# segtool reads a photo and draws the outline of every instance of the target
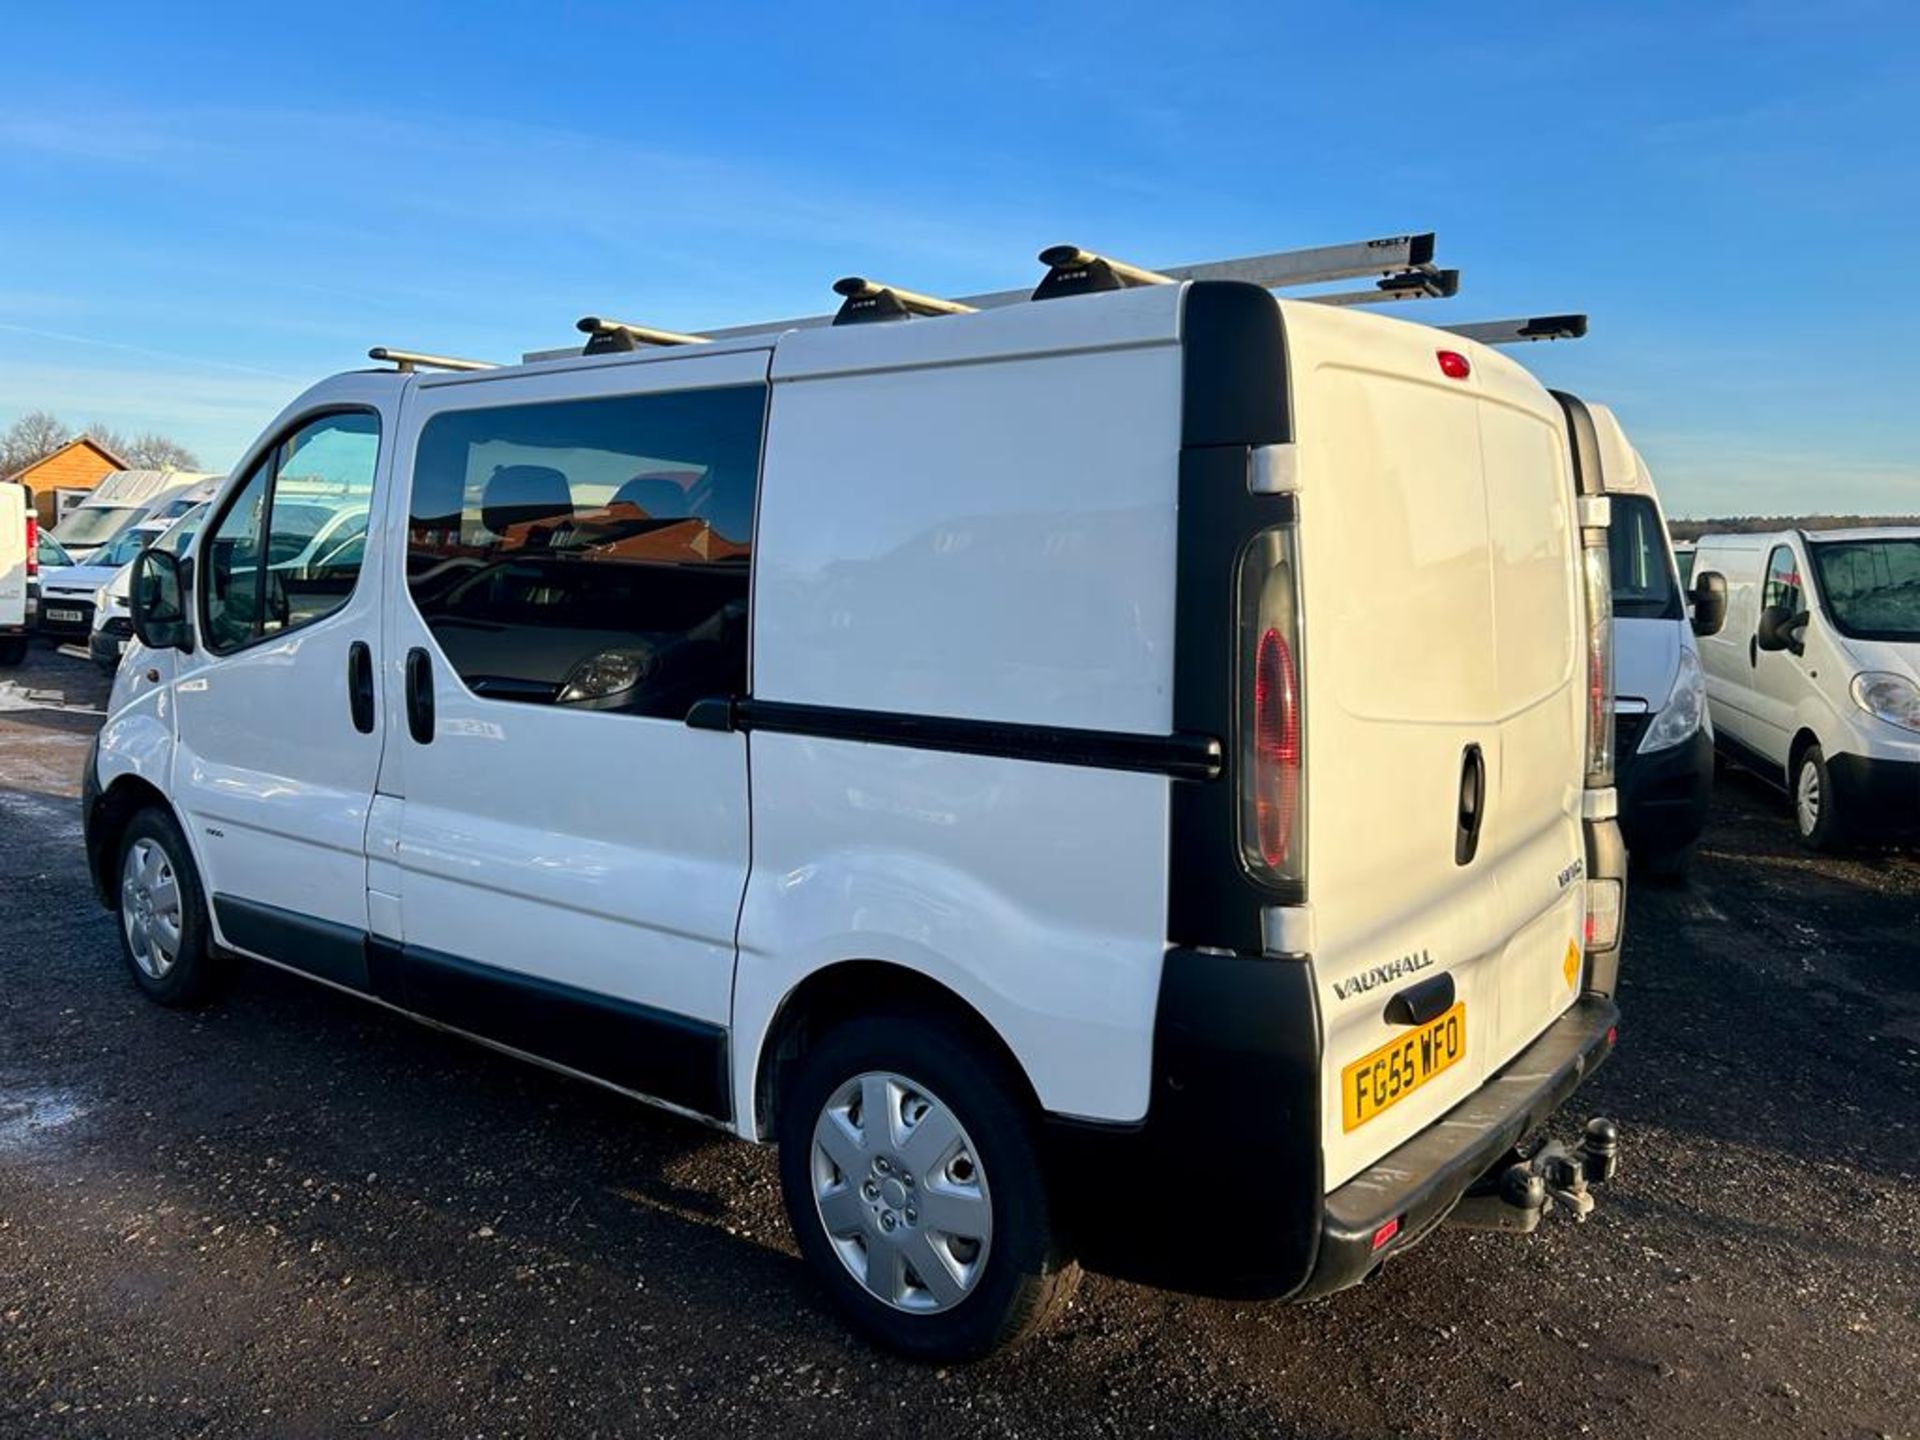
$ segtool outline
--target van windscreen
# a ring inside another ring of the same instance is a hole
[[[1809,545],[1821,599],[1836,629],[1850,638],[1920,643],[1920,538],[1889,539],[1813,542]]]
[[[1667,541],[1657,507],[1646,496],[1611,496],[1610,561],[1614,612],[1617,618],[1682,619],[1684,612],[1668,555]]]

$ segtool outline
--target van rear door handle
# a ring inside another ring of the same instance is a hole
[[[1458,801],[1455,847],[1456,865],[1465,866],[1475,858],[1486,801],[1486,775],[1484,757],[1480,746],[1474,742],[1464,747]]]
[[[434,735],[434,705],[430,658],[424,649],[415,646],[408,653],[406,663],[406,706],[410,735],[415,742],[423,745],[432,742]]]
[[[350,711],[355,728],[361,733],[372,733],[375,726],[376,714],[373,671],[370,648],[366,642],[356,640],[350,645],[348,653],[348,682]]]

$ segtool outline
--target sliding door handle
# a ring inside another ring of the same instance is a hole
[[[424,649],[416,647],[409,651],[406,661],[406,706],[409,729],[412,739],[422,745],[432,742],[434,735],[434,703],[430,658]]]

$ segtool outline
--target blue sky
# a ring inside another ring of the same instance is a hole
[[[1066,239],[1153,265],[1431,228],[1465,280],[1460,299],[1413,309],[1436,322],[1579,308],[1594,316],[1588,340],[1523,352],[1541,378],[1613,404],[1648,457],[1673,514],[1920,510],[1919,363],[1906,296],[1920,220],[1920,6],[1862,1],[1667,6],[1426,5],[802,6],[407,4],[12,7],[0,109],[0,425],[27,408],[180,436],[221,467],[302,387],[383,343],[501,359],[570,340],[572,319],[591,311],[689,329],[826,309],[834,276],[866,272],[939,293],[1026,284],[1039,247]]]

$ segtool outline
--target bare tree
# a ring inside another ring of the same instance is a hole
[[[130,468],[158,470],[199,470],[198,456],[184,445],[163,434],[151,431],[130,437],[120,431],[95,423],[85,427],[83,433],[122,459]]]
[[[22,415],[0,435],[0,475],[10,475],[55,451],[73,437],[68,426],[50,413],[42,410],[33,410]]]

